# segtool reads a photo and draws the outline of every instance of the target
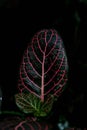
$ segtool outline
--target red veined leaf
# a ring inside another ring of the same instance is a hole
[[[54,127],[50,124],[45,122],[33,121],[33,120],[30,116],[30,120],[29,117],[27,121],[27,119],[23,120],[21,118],[17,117],[9,117],[11,118],[6,118],[2,121],[0,123],[0,130],[20,130],[18,129],[25,130],[52,130],[52,127]]]
[[[67,75],[68,67],[67,58],[65,50],[62,39],[61,38],[55,29],[43,29],[35,34],[31,40],[31,41],[24,53],[22,61],[20,67],[20,73],[18,85],[20,92],[27,92],[31,93],[37,97],[38,97],[43,103],[48,94],[49,95],[54,96],[59,96],[63,89],[66,83],[67,79]]]

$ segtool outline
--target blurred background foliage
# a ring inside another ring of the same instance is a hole
[[[11,10],[3,11],[0,12],[0,35],[1,33],[0,40],[0,78],[0,83],[2,87],[3,95],[2,109],[13,110],[13,109],[17,110],[14,100],[13,96],[17,91],[17,80],[19,67],[22,55],[26,47],[34,33],[39,30],[45,28],[55,28],[61,36],[64,42],[65,47],[68,59],[69,69],[69,78],[67,88],[59,98],[57,102],[57,103],[54,104],[53,110],[53,114],[50,119],[50,122],[56,124],[59,122],[60,118],[61,117],[67,120],[71,126],[80,127],[85,127],[87,124],[87,120],[85,120],[87,116],[87,46],[86,48],[87,40],[87,0],[61,0],[56,2],[52,1],[48,2],[48,3],[44,1],[39,2],[18,0],[0,0],[0,4],[1,10],[9,8],[10,9],[11,7]],[[12,10],[16,8],[15,12]]]

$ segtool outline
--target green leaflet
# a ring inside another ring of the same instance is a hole
[[[34,95],[30,93],[27,94],[23,93],[18,93],[20,94],[16,94],[15,97],[16,101],[16,105],[18,106],[20,110],[27,114],[31,113],[35,114],[33,115],[37,117],[42,117],[47,116],[47,114],[51,111],[54,99],[54,98],[50,96],[48,99],[43,102],[41,102],[41,100],[37,97]]]

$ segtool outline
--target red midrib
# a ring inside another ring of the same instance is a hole
[[[42,78],[41,91],[41,101],[44,102],[44,66],[45,58],[45,54],[44,52],[43,56],[42,69]]]

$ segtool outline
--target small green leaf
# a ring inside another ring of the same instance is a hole
[[[38,99],[34,96],[31,95],[33,94],[29,94],[19,93],[21,94],[17,94],[15,95],[16,101],[17,106],[25,113],[34,113],[32,112],[37,111],[37,107]],[[40,102],[39,101],[39,103],[40,103]]]
[[[23,93],[18,93],[20,94],[16,94],[15,97],[16,101],[16,105],[18,106],[20,110],[27,114],[29,113],[33,113],[35,115],[33,116],[42,117],[47,116],[47,114],[51,111],[54,99],[53,101],[53,97],[50,96],[48,99],[43,102],[41,102],[41,100],[34,95],[30,93],[27,94]]]

